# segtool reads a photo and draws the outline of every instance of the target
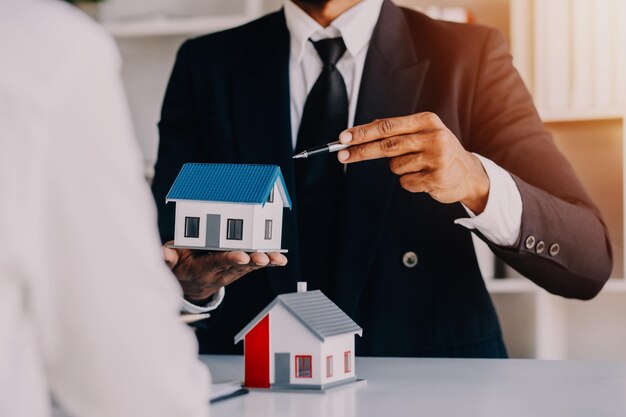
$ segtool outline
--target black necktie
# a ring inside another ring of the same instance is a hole
[[[334,274],[336,268],[340,210],[343,175],[343,166],[336,160],[336,153],[319,155],[306,159],[300,159],[296,161],[299,236],[302,272],[302,279],[307,281],[312,288],[319,288],[331,297]],[[297,152],[337,140],[339,133],[348,127],[348,99],[344,80],[335,66],[346,50],[342,37],[322,40],[313,43],[323,63],[323,69],[306,100],[298,134]]]

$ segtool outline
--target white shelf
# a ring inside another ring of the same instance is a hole
[[[489,292],[493,294],[514,293],[527,293],[531,294],[536,292],[539,288],[532,282],[525,278],[505,278],[503,279],[492,279],[486,280],[486,286]]]
[[[581,121],[622,120],[626,114],[626,110],[618,109],[565,109],[561,110],[540,110],[541,119],[546,123],[574,122]]]
[[[626,292],[626,279],[620,278],[614,278],[610,279],[602,290],[601,293],[606,292],[615,293],[619,293]]]
[[[252,19],[248,15],[242,14],[238,15],[207,16],[197,17],[170,17],[160,16],[144,19],[117,21],[100,22],[110,34],[116,38],[129,38],[163,36],[182,36],[199,35],[218,31],[241,25]]]
[[[542,289],[526,278],[504,278],[502,279],[490,279],[486,280],[486,286],[490,294],[532,294],[543,290]],[[626,279],[620,278],[610,278],[600,293],[626,293]]]

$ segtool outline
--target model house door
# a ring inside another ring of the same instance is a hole
[[[219,248],[220,240],[220,229],[221,215],[211,214],[207,214],[206,231],[206,242],[204,246],[212,248]]]
[[[290,376],[289,372],[290,368],[290,353],[275,353],[275,362],[274,360],[275,368],[275,384],[280,385],[278,384],[286,385],[290,383]]]

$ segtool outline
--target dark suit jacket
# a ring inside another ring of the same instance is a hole
[[[499,257],[548,291],[562,296],[586,299],[595,296],[609,276],[612,264],[608,235],[597,210],[541,123],[530,97],[514,67],[503,38],[497,31],[483,27],[440,22],[385,1],[368,51],[357,107],[355,125],[381,118],[427,111],[436,113],[467,149],[491,159],[512,174],[522,196],[523,210],[520,241],[512,248],[502,248],[487,242]],[[460,204],[441,205],[425,194],[413,194],[402,189],[384,159],[349,166],[345,178],[345,198],[341,208],[342,226],[331,239],[339,239],[340,259],[336,273],[334,301],[365,329],[362,340],[356,342],[358,355],[502,357],[506,355],[496,315],[477,265],[469,230],[454,224],[453,220],[467,215]],[[161,140],[153,190],[159,210],[159,225],[163,242],[173,238],[174,206],[164,204],[165,196],[183,163],[192,161],[279,164],[293,197],[295,184],[290,121],[288,66],[289,38],[282,10],[238,28],[187,41],[180,49],[164,101],[160,130]],[[241,352],[241,346],[233,347],[233,336],[279,293],[295,291],[299,267],[296,218],[295,211],[285,212],[283,246],[290,250],[288,267],[257,271],[229,286],[222,306],[198,334],[202,352],[220,353]],[[524,241],[531,235],[548,246],[558,242],[561,251],[555,256],[527,248]],[[416,268],[404,267],[402,256],[412,250],[420,257]]]

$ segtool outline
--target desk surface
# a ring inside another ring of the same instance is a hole
[[[330,393],[280,393],[256,392],[215,404],[212,408],[212,417],[231,416],[251,416],[345,417],[360,416],[390,417],[394,416],[463,417],[479,416],[484,417],[578,417],[626,417],[626,362],[588,362],[564,361],[447,359],[361,358],[356,358],[357,377],[368,379],[365,384],[352,385]],[[201,356],[202,361],[209,364],[214,382],[242,380],[243,359],[238,356]]]

